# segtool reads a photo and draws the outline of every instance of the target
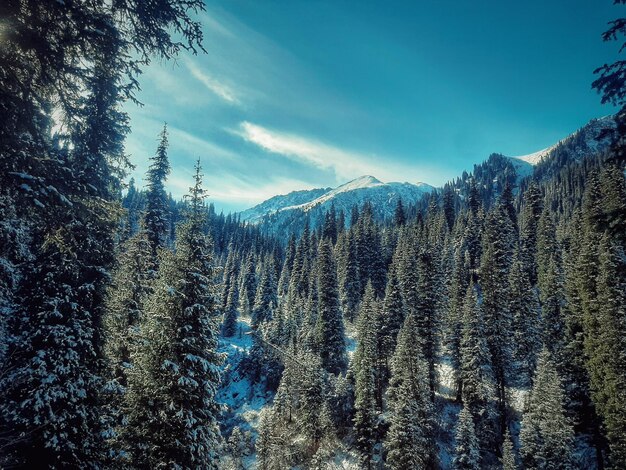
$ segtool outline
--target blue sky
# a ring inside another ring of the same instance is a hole
[[[600,36],[608,21],[624,13],[609,0],[528,0],[520,3],[498,0],[441,0],[387,1],[207,0],[206,12],[201,14],[207,55],[181,55],[175,62],[151,64],[140,78],[142,89],[138,97],[146,106],[127,105],[132,127],[126,146],[136,167],[134,175],[140,185],[164,120],[170,128],[170,158],[173,170],[167,186],[176,197],[187,192],[195,160],[200,157],[211,202],[225,211],[245,209],[273,195],[306,188],[334,186],[368,173],[384,181],[425,182],[440,186],[496,151],[511,156],[528,154],[552,145],[590,120],[612,112],[591,88],[594,68],[617,57],[617,44],[602,43]]]

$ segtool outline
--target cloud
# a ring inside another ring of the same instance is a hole
[[[184,61],[185,66],[193,76],[195,78],[199,81],[210,91],[230,104],[235,105],[240,105],[241,103],[235,92],[227,85],[217,80],[201,69],[191,60]]]
[[[206,158],[225,160],[238,160],[240,157],[230,150],[215,143],[182,130],[168,124],[168,130],[170,134],[170,144],[175,148],[179,148],[183,150],[189,155],[194,155]]]
[[[361,153],[343,149],[312,139],[296,135],[276,131],[245,121],[240,124],[240,130],[234,132],[247,141],[251,142],[269,152],[275,153],[296,161],[324,170],[332,170],[339,179],[352,179],[366,174],[373,175],[385,179],[390,179],[407,173],[401,169],[390,167],[387,159],[368,155]],[[383,166],[377,162],[387,161]]]

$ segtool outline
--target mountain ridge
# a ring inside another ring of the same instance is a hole
[[[425,183],[393,182],[385,183],[370,175],[364,175],[333,188],[323,188],[291,192],[286,195],[275,196],[261,203],[238,214],[242,221],[252,223],[259,223],[271,217],[289,218],[297,213],[308,213],[319,210],[328,210],[333,204],[337,211],[343,210],[347,214],[354,204],[359,206],[368,201],[378,208],[401,199],[406,202],[419,199],[425,194],[432,192],[436,188]]]
[[[367,201],[371,203],[378,216],[386,217],[392,214],[398,199],[402,199],[405,204],[418,202],[423,196],[440,188],[421,182],[414,183],[384,182],[371,175],[364,175],[332,188],[320,188],[294,191],[284,195],[278,195],[238,213],[241,221],[255,224],[264,222],[283,227],[294,224],[296,220],[308,217],[314,220],[333,206],[338,211],[343,210],[346,215],[354,205],[360,206]],[[551,167],[561,165],[564,152],[567,160],[578,160],[589,154],[594,154],[604,151],[609,145],[610,139],[608,135],[616,126],[612,116],[606,116],[598,119],[593,119],[584,126],[550,146],[531,154],[519,156],[503,156],[511,163],[516,173],[516,183],[539,172],[540,175]]]

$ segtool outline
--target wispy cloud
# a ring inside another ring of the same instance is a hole
[[[370,174],[385,179],[392,179],[407,173],[401,169],[392,167],[387,162],[383,165],[377,162],[390,161],[383,158],[344,149],[309,138],[273,130],[248,122],[241,122],[239,130],[235,132],[245,140],[255,144],[265,150],[323,170],[332,170],[338,179],[350,179],[366,174]]]
[[[227,85],[219,81],[203,70],[191,60],[184,61],[185,66],[194,78],[201,82],[206,88],[219,97],[230,104],[237,105],[241,104],[241,103],[235,92]]]
[[[196,155],[213,159],[238,160],[240,157],[230,150],[211,141],[169,125],[168,128],[170,135],[170,141],[178,148],[185,151],[188,155]]]

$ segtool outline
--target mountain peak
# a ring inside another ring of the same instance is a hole
[[[337,187],[334,191],[339,192],[370,187],[377,186],[385,184],[373,176],[368,175],[364,175]]]
[[[603,149],[607,148],[611,140],[610,134],[616,127],[615,121],[613,116],[605,116],[605,117],[594,119],[584,126],[570,135],[551,146],[528,155],[509,157],[511,158],[522,161],[534,166],[551,157],[556,149],[561,145],[569,143],[572,147],[573,156],[578,159],[583,157],[586,153],[602,151]]]

